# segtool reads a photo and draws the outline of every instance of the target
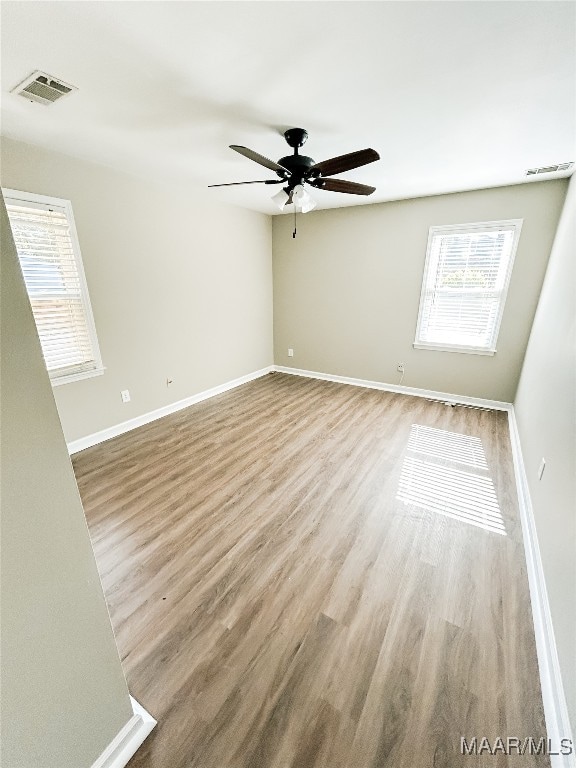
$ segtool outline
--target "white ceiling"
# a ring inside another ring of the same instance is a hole
[[[7,136],[108,165],[149,178],[179,181],[203,189],[210,183],[275,178],[273,174],[227,148],[229,144],[243,144],[274,160],[291,152],[280,133],[288,127],[305,126],[310,136],[304,151],[317,161],[370,146],[381,154],[381,161],[339,176],[378,187],[369,199],[314,190],[320,209],[523,182],[527,168],[576,160],[576,5],[572,2],[331,2],[124,2],[6,1],[2,3],[2,133]],[[47,108],[8,92],[36,68],[76,85],[80,91]],[[269,198],[278,188],[256,185],[204,191],[208,197],[268,213],[277,212]]]

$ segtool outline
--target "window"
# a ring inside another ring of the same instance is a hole
[[[70,201],[10,190],[3,190],[12,231],[49,375],[54,385],[102,374],[103,369]]]
[[[503,310],[521,228],[522,219],[451,226],[430,227],[418,320],[414,347],[419,348],[482,354],[494,354]]]

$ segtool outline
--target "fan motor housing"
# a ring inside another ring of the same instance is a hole
[[[303,179],[309,175],[309,170],[316,162],[310,157],[296,154],[281,158],[278,162],[280,165],[289,170],[292,175],[291,182],[294,180],[293,186],[301,183]]]

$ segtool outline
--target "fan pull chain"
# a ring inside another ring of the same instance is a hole
[[[297,230],[297,221],[296,219],[297,215],[297,211],[296,204],[294,204],[294,230],[292,236],[294,240],[296,238]]]

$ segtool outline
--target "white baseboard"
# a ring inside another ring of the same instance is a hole
[[[220,394],[272,372],[273,366],[267,367],[183,399],[95,433],[91,434],[68,443],[68,452],[73,454],[149,423],[163,417]]]
[[[510,403],[479,398],[469,397],[399,385],[393,385],[380,382],[347,377],[281,366],[274,366],[273,370],[278,372],[361,387],[437,400],[444,402],[461,404],[492,409],[508,411],[511,407]]]
[[[156,725],[156,721],[134,698],[130,697],[134,714],[90,768],[124,768],[130,759]]]
[[[70,442],[68,444],[69,453],[73,454],[149,423],[170,414],[249,382],[274,371],[300,376],[347,384],[362,387],[455,403],[501,410],[507,410],[511,407],[509,403],[478,398],[464,397],[453,394],[402,386],[396,386],[378,382],[272,365],[189,397],[113,426]]]
[[[551,755],[551,768],[576,768],[575,748],[563,686],[543,568],[531,500],[514,409],[509,410],[509,426],[526,560],[536,644],[544,709],[548,736],[554,749],[560,751],[561,739],[571,739],[572,755]]]

